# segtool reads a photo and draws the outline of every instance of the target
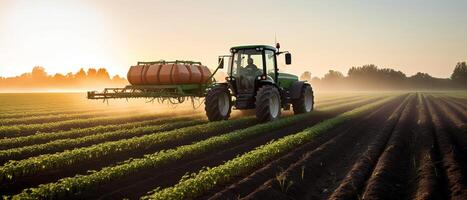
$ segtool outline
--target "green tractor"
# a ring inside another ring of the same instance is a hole
[[[259,45],[237,46],[230,49],[231,55],[219,57],[219,66],[217,70],[224,67],[224,58],[228,57],[228,76],[225,83],[217,83],[208,89],[205,99],[205,111],[210,121],[227,120],[230,116],[232,107],[239,110],[255,109],[257,119],[262,122],[274,120],[280,117],[282,109],[289,110],[291,105],[295,114],[307,113],[313,110],[314,104],[314,96],[312,88],[310,84],[304,81],[299,81],[298,77],[294,75],[285,73],[280,73],[277,64],[278,56],[284,53],[286,65],[291,64],[291,54],[288,52],[281,52],[277,43],[276,48],[268,45]]]
[[[295,114],[306,113],[313,110],[314,102],[313,91],[311,85],[303,81],[299,81],[297,76],[290,74],[278,72],[277,59],[278,55],[285,54],[285,64],[291,64],[291,54],[287,52],[280,52],[278,43],[276,48],[266,45],[254,45],[231,47],[231,55],[219,56],[219,66],[203,83],[144,84],[128,85],[122,88],[105,88],[102,92],[90,91],[86,94],[88,99],[101,100],[139,98],[145,98],[151,101],[156,100],[161,103],[168,102],[173,104],[182,103],[189,99],[193,103],[204,97],[206,113],[210,121],[228,120],[232,107],[239,110],[255,109],[257,118],[261,121],[266,121],[278,119],[282,109],[289,110],[291,105]],[[149,68],[159,66],[168,67],[172,65],[201,65],[201,62],[186,61],[182,60],[170,61],[138,62],[137,66],[141,69],[137,80],[148,80]],[[228,64],[228,76],[224,83],[216,83],[213,77],[218,70],[224,67],[224,61],[225,57],[230,58]],[[162,67],[159,67],[158,77],[161,78]]]

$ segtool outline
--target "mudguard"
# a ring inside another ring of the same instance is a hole
[[[300,97],[302,90],[302,89],[305,84],[310,85],[307,83],[304,82],[306,81],[298,81],[293,83],[290,89],[290,98],[292,99],[296,99],[300,98]]]
[[[265,79],[267,80],[260,80],[255,82],[255,88],[256,92],[259,88],[260,87],[262,87],[264,85],[272,85],[278,89],[279,89],[276,84],[275,84],[273,80]]]

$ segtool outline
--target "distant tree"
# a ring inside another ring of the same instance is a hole
[[[32,78],[35,79],[43,79],[47,78],[47,73],[46,73],[44,68],[39,66],[37,66],[32,69]]]
[[[56,73],[53,77],[54,80],[65,80],[67,77],[59,73]]]
[[[106,69],[104,68],[99,68],[97,72],[97,77],[102,80],[110,80],[110,76]]]
[[[120,75],[116,75],[112,77],[112,81],[118,82],[122,82],[126,81],[126,79],[119,76]]]
[[[454,82],[462,84],[467,84],[467,67],[466,62],[458,62],[451,76],[451,78]]]
[[[74,77],[77,79],[83,80],[81,79],[86,79],[87,76],[86,73],[82,67],[75,75]]]
[[[300,77],[300,80],[304,80],[311,81],[311,72],[307,71],[306,71],[302,73]]]
[[[69,79],[73,79],[74,77],[73,73],[72,72],[68,72],[66,75],[66,78]]]
[[[341,72],[333,70],[329,70],[329,72],[325,74],[322,80],[327,81],[338,81],[344,79],[344,75]]]
[[[87,77],[92,79],[96,79],[98,78],[97,71],[97,70],[93,68],[89,68],[87,72]]]
[[[409,78],[413,80],[420,81],[424,81],[433,79],[434,78],[430,75],[426,73],[418,72],[418,73],[410,77]]]

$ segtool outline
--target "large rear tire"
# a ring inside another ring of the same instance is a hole
[[[263,122],[267,121],[271,121],[279,118],[281,114],[281,97],[279,91],[273,86],[269,85],[265,85],[258,89],[258,92],[257,92],[255,104],[256,116],[259,121]]]
[[[293,108],[294,114],[299,114],[311,112],[314,108],[314,96],[313,91],[310,85],[304,85],[301,92],[300,97],[297,99],[292,101]]]
[[[205,108],[206,114],[209,120],[212,121],[216,121],[225,120],[229,119],[231,112],[232,103],[230,91],[225,87],[221,86],[215,86],[215,87],[208,91],[208,92],[205,99]]]

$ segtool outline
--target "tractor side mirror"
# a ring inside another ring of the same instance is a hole
[[[286,53],[285,56],[285,61],[286,65],[290,65],[292,62],[292,57],[290,53]]]
[[[218,60],[219,65],[218,66],[219,69],[223,69],[224,67],[224,57],[220,57]]]

